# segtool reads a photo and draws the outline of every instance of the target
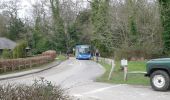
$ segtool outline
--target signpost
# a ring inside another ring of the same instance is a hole
[[[123,66],[124,72],[124,81],[127,81],[127,77],[128,69],[128,61],[124,59],[122,59],[121,62],[121,66]]]

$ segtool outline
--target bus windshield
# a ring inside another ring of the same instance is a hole
[[[76,52],[77,56],[79,54],[90,54],[90,46],[88,45],[80,45],[76,46]]]
[[[81,54],[85,54],[90,53],[90,52],[89,48],[79,48],[79,53]]]

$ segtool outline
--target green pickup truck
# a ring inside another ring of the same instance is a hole
[[[147,74],[144,76],[150,77],[150,82],[153,89],[157,91],[166,91],[170,89],[170,58],[162,58],[158,59],[154,59],[147,62],[146,71],[147,69]]]

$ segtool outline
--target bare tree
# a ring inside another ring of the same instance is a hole
[[[163,50],[159,49],[162,48],[162,34],[161,36],[162,30],[162,26],[160,20],[160,15],[158,3],[156,1],[151,3],[150,3],[146,0],[126,0],[126,2],[122,2],[113,0],[110,4],[111,6],[110,11],[111,21],[111,26],[112,34],[110,34],[110,38],[107,39],[108,43],[109,41],[109,46],[115,49],[115,50],[118,49],[118,51],[124,50],[128,52],[143,52],[140,54],[141,53],[136,54],[132,54],[132,56],[149,56],[153,54],[157,54],[161,52]],[[131,23],[132,19],[134,22],[133,24],[135,28],[136,26],[136,31],[135,35],[131,33],[132,28]],[[135,41],[133,40],[136,39]]]
[[[3,4],[2,9],[5,13],[6,11],[6,15],[7,13],[9,17],[12,18],[18,17],[18,12],[21,8],[20,4],[21,6],[21,1],[19,0],[11,0],[7,1],[4,1]]]

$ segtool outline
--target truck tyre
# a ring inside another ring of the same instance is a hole
[[[153,72],[150,77],[150,82],[153,89],[157,91],[167,91],[169,89],[170,85],[170,78],[167,72],[165,71],[160,70]]]

